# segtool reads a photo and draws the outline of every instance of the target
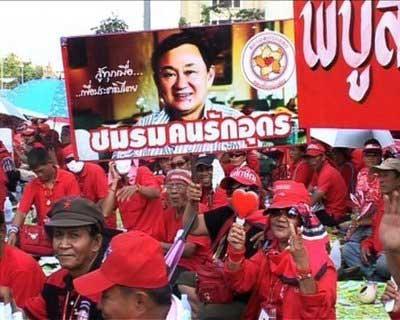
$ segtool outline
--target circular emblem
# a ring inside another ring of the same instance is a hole
[[[253,36],[246,44],[242,52],[242,60],[241,58],[242,71],[248,83],[255,89],[268,90],[278,89],[285,85],[292,75],[295,67],[295,61],[294,48],[290,40],[283,34],[271,31],[264,31]]]

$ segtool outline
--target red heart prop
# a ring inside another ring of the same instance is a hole
[[[249,191],[247,192],[241,189],[238,189],[233,192],[232,197],[231,203],[238,216],[243,219],[245,218],[251,213],[257,210],[258,210],[259,204],[259,199],[258,195],[254,192],[253,191]]]

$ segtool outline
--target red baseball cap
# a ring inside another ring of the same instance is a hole
[[[107,251],[102,265],[96,270],[80,277],[74,280],[74,286],[78,293],[87,296],[95,296],[115,285],[119,285],[134,288],[155,289],[164,287],[168,284],[167,269],[162,249],[159,242],[150,236],[140,231],[132,231],[118,235],[113,238]]]
[[[64,159],[73,158],[74,158],[74,153],[73,146],[70,144],[68,145],[62,149],[62,154],[64,158]]]
[[[312,142],[307,146],[306,153],[307,156],[315,157],[320,155],[325,154],[326,150],[324,146],[321,144],[317,142]]]
[[[281,180],[275,182],[273,186],[273,194],[272,203],[268,209],[277,209],[288,208],[292,207],[301,203],[309,205],[311,204],[311,199],[309,194],[303,183],[296,182],[291,180]]]
[[[241,166],[243,167],[237,167],[231,171],[229,177],[225,177],[221,182],[220,186],[224,189],[227,189],[228,186],[235,182],[237,182],[243,185],[250,186],[255,186],[260,188],[262,186],[260,178],[254,170],[246,166]]]

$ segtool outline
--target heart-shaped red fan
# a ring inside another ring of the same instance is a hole
[[[257,194],[255,192],[251,191],[245,191],[241,189],[238,189],[233,192],[232,197],[232,205],[235,210],[237,214],[240,218],[244,219],[251,213],[257,210],[258,210],[259,204],[259,198]]]

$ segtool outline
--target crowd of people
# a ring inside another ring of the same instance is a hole
[[[215,154],[177,155],[166,157],[116,160],[96,163],[76,160],[71,142],[69,126],[64,127],[60,136],[45,123],[35,123],[15,134],[13,158],[4,146],[0,146],[0,208],[8,196],[17,208],[12,221],[6,221],[5,215],[0,215],[1,232],[0,257],[0,294],[5,302],[10,301],[30,319],[184,319],[185,315],[179,297],[187,295],[193,319],[335,319],[337,279],[366,279],[374,281],[388,281],[392,275],[396,283],[400,283],[399,264],[400,238],[397,231],[400,226],[400,160],[382,148],[376,139],[367,140],[361,149],[332,148],[317,140],[306,145],[245,151],[237,150]],[[33,221],[43,242],[58,260],[61,267],[46,278],[36,259],[39,254],[24,246],[23,239]],[[165,259],[182,229],[189,229],[176,269],[166,265]],[[341,266],[337,271],[330,257],[330,239],[332,235],[343,240]],[[392,317],[400,313],[400,296],[393,282],[389,282],[383,300],[395,299]]]

